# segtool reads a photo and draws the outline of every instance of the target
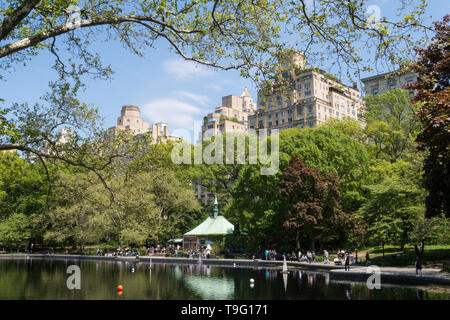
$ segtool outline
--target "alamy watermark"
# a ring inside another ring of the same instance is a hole
[[[267,129],[260,129],[258,135],[255,130],[250,129],[246,132],[239,133],[231,132],[226,133],[226,139],[223,139],[222,132],[217,132],[213,129],[208,129],[203,134],[202,139],[207,139],[212,138],[210,142],[203,148],[203,144],[192,145],[188,143],[180,143],[175,146],[172,151],[171,156],[173,163],[178,164],[261,164],[260,175],[273,175],[277,173],[279,169],[279,130],[273,129],[269,138]],[[190,136],[187,130],[178,129],[174,133],[179,135]]]
[[[376,289],[381,289],[381,272],[380,267],[379,267],[375,265],[370,265],[372,266],[367,267],[366,273],[371,274],[368,278],[366,282],[367,287],[371,290]]]
[[[69,265],[66,271],[67,274],[71,274],[68,278],[66,282],[66,285],[69,290],[80,289],[81,289],[81,270],[79,266],[75,265]]]

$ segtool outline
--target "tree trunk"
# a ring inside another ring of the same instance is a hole
[[[315,244],[316,240],[315,242],[316,239],[313,237],[311,237],[310,242],[310,249],[313,251],[315,251]]]
[[[299,250],[300,248],[300,231],[297,227],[296,234],[296,249]]]

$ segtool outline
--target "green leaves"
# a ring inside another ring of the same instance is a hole
[[[31,236],[31,231],[29,219],[25,214],[21,213],[15,213],[0,223],[0,241],[5,247],[10,248],[16,249],[18,245],[19,245],[27,241]]]
[[[387,178],[381,183],[369,186],[369,196],[367,200],[358,211],[361,219],[368,224],[367,237],[378,245],[380,241],[384,244],[398,244],[403,245],[409,242],[409,235],[416,220],[422,216],[424,212],[424,206],[423,202],[424,196],[424,190],[409,180],[398,178]]]

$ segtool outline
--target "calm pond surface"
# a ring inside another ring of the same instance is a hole
[[[422,290],[412,287],[385,286],[378,290],[369,290],[364,283],[350,283],[330,281],[328,273],[323,273],[308,271],[292,270],[285,279],[279,270],[267,268],[235,268],[200,265],[143,263],[117,261],[47,260],[34,258],[27,260],[23,259],[0,260],[0,299],[77,299],[109,299],[193,299],[356,299],[428,299],[441,299],[450,300],[449,292]],[[69,290],[66,283],[71,274],[65,273],[69,265],[78,265],[81,271],[81,289]],[[120,284],[125,288],[120,296],[116,288]],[[249,285],[251,277],[255,280],[254,288]]]

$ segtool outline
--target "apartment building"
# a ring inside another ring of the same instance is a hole
[[[362,111],[363,102],[359,91],[355,83],[352,87],[344,85],[335,77],[318,68],[304,69],[298,69],[294,72],[283,74],[283,77],[287,77],[290,83],[289,88],[282,90],[259,90],[258,95],[257,113],[249,117],[249,128],[257,130],[266,129],[269,136],[273,129],[283,130],[295,127],[315,127],[320,124],[324,123],[330,118],[342,118],[346,116],[358,120]]]
[[[241,95],[241,96],[230,95],[222,97],[222,105],[218,107],[211,113],[204,117],[201,133],[199,140],[200,141],[206,140],[219,133],[234,132],[246,132],[248,128],[248,116],[256,111],[256,105],[253,100],[246,87]]]
[[[133,134],[137,134],[144,133],[149,131],[149,123],[142,119],[139,107],[134,105],[123,105],[121,112],[121,116],[117,118],[117,125],[109,129],[119,129],[127,131],[131,131]]]
[[[151,132],[152,139],[152,143],[162,142],[169,141],[178,141],[182,138],[169,134],[169,127],[167,123],[161,122],[155,123],[150,127],[149,123],[142,119],[139,107],[134,105],[123,105],[121,112],[121,116],[117,120],[117,125],[109,129],[111,132],[118,129],[126,131],[130,131],[134,135],[141,135],[147,132]]]
[[[256,105],[253,100],[246,87],[241,95],[241,96],[230,95],[222,97],[222,105],[218,107],[211,113],[204,117],[202,128],[199,138],[199,143],[204,140],[206,140],[219,133],[238,132],[247,132],[248,128],[248,117],[256,111]],[[195,193],[202,204],[206,205],[214,200],[213,195],[208,191],[206,187],[196,183],[194,186]]]
[[[360,80],[364,83],[365,89],[365,95],[372,95],[383,94],[389,91],[397,88],[406,89],[406,85],[413,83],[417,81],[417,73],[410,71],[402,71],[398,70],[394,72],[385,73],[365,78]],[[410,89],[410,95],[413,95],[415,93]]]

